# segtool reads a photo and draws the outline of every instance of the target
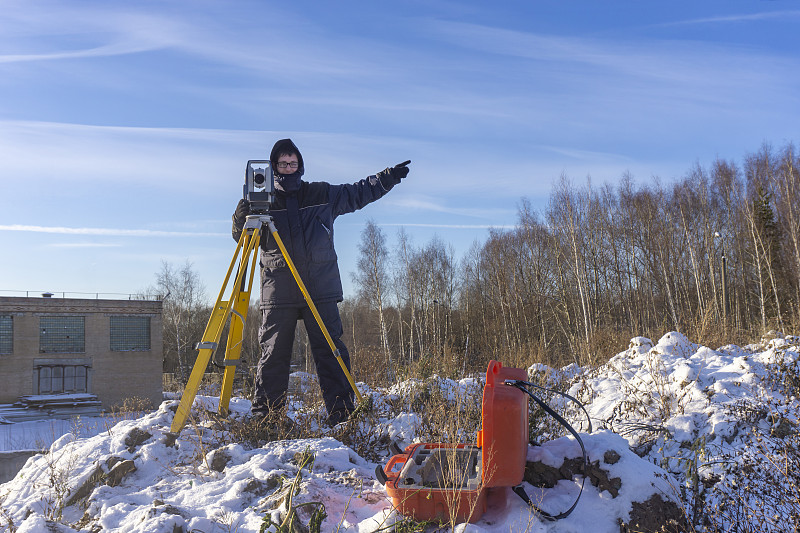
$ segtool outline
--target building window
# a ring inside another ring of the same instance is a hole
[[[111,351],[149,351],[151,348],[150,337],[150,317],[144,316],[110,316],[110,347]]]
[[[81,316],[41,316],[40,321],[40,353],[81,353],[85,352],[85,317]]]
[[[54,365],[50,366],[42,366],[38,367],[38,394],[72,393],[87,392],[88,374],[87,367],[80,365]]]
[[[13,353],[13,318],[9,315],[0,315],[0,354],[9,354]]]

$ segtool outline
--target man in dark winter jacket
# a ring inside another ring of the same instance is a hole
[[[303,182],[304,166],[302,155],[291,139],[282,139],[274,145],[270,157],[274,175],[275,199],[269,211],[277,230],[346,366],[350,369],[349,353],[341,340],[343,329],[337,305],[344,297],[333,240],[333,221],[340,215],[355,211],[380,198],[408,174],[407,163],[383,170],[354,184],[332,185],[327,182]],[[302,318],[307,331],[330,424],[345,421],[354,408],[352,390],[303,296],[274,238],[265,228],[261,238],[261,303],[262,320],[259,332],[261,356],[258,362],[252,411],[254,415],[264,415],[285,405],[296,322]],[[242,199],[233,216],[233,238],[238,241],[250,210],[249,201]]]

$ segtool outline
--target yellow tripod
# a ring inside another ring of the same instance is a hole
[[[266,224],[271,234],[275,239],[306,301],[359,402],[362,398],[327,329],[322,320],[279,235],[272,219],[269,215],[248,215],[246,221],[224,281],[201,340],[195,347],[199,352],[169,431],[177,434],[184,427],[206,369],[218,345],[224,325],[231,319],[223,365],[225,367],[218,409],[220,415],[227,416],[236,368],[239,363],[244,327],[248,310],[253,280],[257,273],[256,266],[262,227]],[[227,300],[222,300],[238,258],[239,260],[231,295]]]

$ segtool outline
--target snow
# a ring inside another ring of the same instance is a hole
[[[24,397],[27,401],[31,402],[54,401],[77,401],[75,402],[90,400],[97,400],[96,396],[92,394],[82,393],[58,393],[60,394],[44,395],[29,395]]]
[[[102,417],[77,417],[70,420],[50,419],[12,423],[0,423],[0,452],[20,450],[39,450],[49,448],[55,440],[68,433],[76,436],[85,437],[93,436],[108,430],[117,421]]]
[[[267,516],[277,523],[287,514],[283,503],[296,479],[299,488],[292,501],[305,525],[321,503],[326,515],[320,531],[374,532],[401,520],[374,472],[386,462],[390,452],[379,448],[369,460],[333,437],[273,441],[255,449],[234,441],[212,422],[186,426],[173,445],[165,439],[177,401],[169,398],[157,411],[110,424],[108,420],[87,420],[68,426],[62,421],[0,425],[0,447],[18,450],[46,442],[49,452],[31,457],[17,476],[0,487],[0,531],[26,532],[121,531],[129,532],[216,531],[258,532]],[[779,419],[797,428],[798,399],[784,395],[774,382],[774,365],[798,365],[798,337],[774,338],[762,345],[724,346],[716,350],[693,343],[680,333],[670,332],[656,342],[643,337],[632,338],[629,347],[600,367],[552,369],[538,363],[528,369],[532,381],[563,385],[562,390],[584,402],[596,431],[581,434],[590,461],[621,482],[617,495],[586,481],[578,507],[568,518],[555,522],[545,521],[506,487],[489,492],[487,512],[474,524],[457,524],[452,530],[463,533],[528,532],[619,532],[621,523],[629,520],[634,504],[656,495],[666,501],[680,501],[679,493],[686,488],[687,465],[704,457],[699,476],[723,482],[732,473],[722,464],[744,447],[754,446],[742,423],[742,406],[755,400],[769,406],[777,415],[755,423],[776,426]],[[358,384],[362,394],[373,397],[384,434],[403,445],[420,441],[421,412],[393,412],[385,406],[405,395],[431,386],[451,401],[473,397],[482,389],[482,377],[469,376],[463,379],[408,380],[384,390]],[[559,469],[565,458],[582,458],[579,444],[570,436],[561,436],[549,423],[536,428],[541,446],[529,446],[528,459]],[[535,504],[555,514],[571,506],[581,488],[581,475],[546,488],[523,485]],[[584,414],[563,397],[555,396],[547,401],[579,428]],[[106,481],[85,483],[99,472],[106,480],[124,464],[136,468],[115,484]],[[232,398],[231,417],[245,418],[251,404],[243,398]],[[194,408],[216,409],[217,397],[198,396]],[[82,485],[88,486],[86,495],[75,502],[69,500]],[[316,386],[312,375],[294,376],[307,386]],[[291,415],[297,417],[304,406],[295,401]],[[302,459],[312,454],[312,463],[302,468]],[[606,461],[612,451],[619,459]]]

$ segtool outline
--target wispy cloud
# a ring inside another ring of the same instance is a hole
[[[557,146],[541,145],[541,149],[554,153],[568,157],[577,160],[587,160],[599,163],[610,162],[623,162],[634,163],[631,158],[620,154],[583,150],[571,147],[563,147]]]
[[[0,231],[28,232],[73,235],[115,236],[116,237],[224,237],[230,235],[223,233],[201,232],[185,232],[138,229],[96,228],[78,228],[28,225],[0,225]]]
[[[350,107],[362,110],[367,109],[381,111],[398,112],[409,111],[423,113],[450,114],[480,116],[501,120],[508,120],[516,116],[510,106],[498,106],[498,100],[476,99],[473,95],[465,93],[454,88],[447,93],[440,91],[432,91],[417,95],[413,98],[399,99],[385,99],[374,93],[360,96],[347,93],[343,93],[332,97],[326,96],[320,97],[318,93],[309,93],[305,95],[297,95],[278,94],[267,98],[272,102],[295,105],[300,104],[306,106],[311,105],[325,107]]]
[[[151,51],[176,46],[180,41],[179,36],[187,33],[180,19],[173,19],[127,9],[115,9],[99,4],[83,7],[74,4],[62,5],[55,3],[37,10],[31,9],[28,2],[12,2],[4,6],[3,18],[0,22],[3,37],[1,41],[8,40],[13,46],[4,46],[5,51],[13,49],[17,52],[0,54],[0,63],[10,63],[75,59],[124,55]]]
[[[239,175],[247,158],[246,152],[264,151],[263,144],[257,141],[266,137],[259,132],[245,131],[181,128],[124,127],[29,121],[0,121],[0,180],[28,174],[33,164],[38,169],[53,169],[51,178],[61,181],[87,182],[150,183],[163,187],[213,187],[221,183],[220,176]],[[15,182],[16,187],[29,187],[36,184]]]
[[[57,60],[112,56],[149,51],[159,47],[137,43],[130,43],[118,42],[80,50],[52,52],[48,53],[12,54],[0,55],[0,63],[13,63],[35,61]]]
[[[457,45],[491,54],[528,59],[543,62],[538,66],[550,75],[568,76],[573,71],[566,66],[582,66],[591,70],[578,69],[579,76],[613,80],[617,91],[622,85],[618,75],[625,75],[643,81],[657,80],[671,88],[693,82],[691,88],[695,93],[714,84],[724,88],[732,84],[752,86],[767,83],[785,72],[783,68],[776,69],[777,65],[791,66],[785,61],[744,48],[699,41],[644,39],[606,39],[545,34],[513,30],[471,23],[436,21],[432,26],[442,38]],[[644,89],[637,86],[638,92]]]
[[[714,17],[699,18],[660,24],[657,26],[664,27],[688,25],[731,23],[738,23],[759,21],[772,20],[776,19],[781,20],[800,18],[800,10],[784,10],[780,11],[772,11],[757,13],[730,15]]]
[[[417,196],[401,196],[395,199],[391,202],[405,210],[410,210],[429,211],[439,213],[472,218],[480,218],[497,220],[507,217],[510,210],[501,208],[491,209],[482,208],[478,209],[465,207],[455,208],[443,204],[443,199],[437,198]],[[484,227],[480,225],[478,227]]]
[[[202,10],[185,4],[179,16],[170,11],[180,9],[163,6],[161,12],[131,4],[108,3],[88,6],[52,2],[40,13],[17,1],[0,22],[0,63],[79,60],[166,50],[192,64],[201,63],[209,73],[216,68],[225,71],[212,86],[187,78],[173,78],[171,72],[147,72],[146,76],[175,90],[178,85],[181,91],[231,107],[237,107],[251,115],[259,113],[258,109],[280,105],[356,108],[393,113],[404,111],[482,116],[493,119],[514,118],[513,106],[497,106],[498,98],[480,98],[457,83],[447,83],[443,91],[437,80],[450,79],[452,64],[439,60],[415,46],[392,44],[385,40],[367,37],[358,32],[344,32],[275,5],[257,8],[256,13],[267,14],[270,20],[285,20],[288,24],[272,24],[267,31],[243,19],[241,25],[230,25],[232,15],[227,5],[204,5]],[[128,62],[109,70],[106,64],[84,61],[79,69],[70,69],[68,75],[96,87],[101,84],[123,91],[142,82],[141,70],[131,77]],[[397,83],[398,72],[405,72],[410,64],[414,65],[417,79],[412,83]],[[238,83],[227,83],[235,77]]]
[[[70,249],[91,248],[105,248],[120,247],[123,245],[119,243],[100,243],[84,242],[82,243],[52,243],[46,246],[57,248]]]
[[[46,2],[38,9],[31,9],[26,0],[4,5],[3,17],[0,21],[0,44],[5,39],[14,44],[0,49],[15,49],[17,53],[0,54],[0,63],[67,60],[124,55],[171,49],[221,64],[245,69],[251,74],[262,76],[279,68],[284,75],[301,73],[312,74],[316,77],[335,76],[347,77],[364,70],[354,53],[366,47],[356,39],[348,38],[345,43],[334,33],[273,5],[269,7],[270,20],[291,20],[291,24],[257,27],[246,21],[232,27],[230,23],[230,7],[223,3],[216,6],[207,3],[200,10],[191,2],[165,7],[156,13],[152,8],[128,3],[92,3],[85,5],[74,3]],[[296,39],[298,28],[302,28],[306,38]],[[338,53],[344,49],[351,53]]]
[[[416,223],[378,223],[379,226],[396,227],[408,227],[431,228],[458,229],[514,229],[519,226],[514,225],[497,225],[483,224],[479,225],[457,224],[438,224]]]

